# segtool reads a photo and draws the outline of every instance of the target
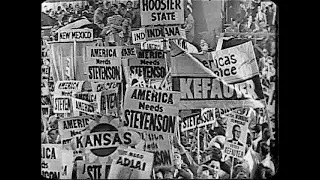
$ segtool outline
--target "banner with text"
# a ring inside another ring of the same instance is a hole
[[[200,124],[198,126],[200,127],[215,123],[216,122],[215,111],[216,108],[202,108],[201,111],[201,120],[202,120]]]
[[[159,90],[148,88],[133,87],[129,87],[125,93],[123,117],[124,126],[129,128],[138,132],[156,132],[173,135],[175,132],[175,124],[177,123],[178,107],[180,100],[180,94],[179,92]]]
[[[87,101],[75,98],[72,97],[71,99],[72,103],[73,113],[74,116],[80,116],[84,114],[91,115],[95,115],[97,112],[97,107],[96,107],[91,103]]]
[[[182,34],[183,34],[181,27],[178,25],[174,25],[170,26],[161,26],[163,27],[158,26],[141,28],[139,30],[133,31],[132,30],[132,34],[133,42],[134,44],[152,40],[168,38],[169,39],[177,39],[182,38]]]
[[[184,131],[192,130],[196,128],[199,123],[200,125],[201,119],[201,114],[199,113],[195,113],[184,117],[182,117],[181,121],[182,119],[181,128],[181,132],[186,132]]]
[[[71,101],[70,97],[66,96],[53,96],[53,113],[71,113]]]
[[[108,177],[108,179],[150,179],[151,177],[152,170],[153,164],[153,154],[148,152],[142,151],[135,149],[129,148],[127,149],[121,148],[118,149],[119,154],[118,158],[113,160],[111,166],[110,171]]]
[[[96,82],[97,81],[101,81],[110,83],[115,82],[117,83],[122,81],[122,71],[121,60],[119,59],[115,60],[109,59],[101,60],[103,59],[97,59],[94,61],[86,62],[86,70],[88,73],[88,81],[92,81]]]
[[[140,1],[141,23],[142,26],[151,25],[159,25],[178,24],[184,24],[184,7],[183,0],[138,0]]]

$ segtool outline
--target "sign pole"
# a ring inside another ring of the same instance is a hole
[[[234,159],[236,158],[232,157],[230,158],[232,158],[232,162],[230,172],[230,178],[228,179],[232,179],[233,169]]]
[[[197,155],[198,164],[200,164],[200,127],[197,126],[197,147],[198,145],[197,151],[197,153],[198,157]]]

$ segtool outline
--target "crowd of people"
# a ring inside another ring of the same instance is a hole
[[[57,40],[57,30],[62,27],[74,22],[80,19],[87,19],[94,25],[89,27],[94,29],[94,37],[100,37],[104,43],[108,46],[117,46],[128,45],[132,44],[131,32],[138,29],[142,27],[141,23],[140,6],[139,1],[122,1],[120,2],[95,0],[88,4],[83,7],[77,4],[73,8],[72,4],[62,6],[58,6],[56,11],[49,9],[44,12],[51,17],[57,20],[57,23],[52,27],[51,31],[51,35],[48,40]],[[185,18],[186,19],[185,24],[181,25],[181,29],[185,29],[186,35],[187,40],[192,43],[194,36],[194,20],[192,14],[192,9],[189,7],[184,10]]]
[[[261,0],[252,0],[247,2],[241,1],[240,2],[240,7],[237,13],[236,12],[236,16],[231,18],[231,26],[225,29],[226,32],[263,32],[261,33],[273,32],[273,34],[276,30],[276,5],[273,3],[268,4],[264,4]]]
[[[216,123],[205,127],[200,130],[199,140],[197,138],[197,129],[180,133],[180,139],[173,137],[174,155],[174,167],[170,169],[162,169],[156,170],[151,178],[160,179],[227,179],[231,178],[238,179],[265,179],[274,175],[278,166],[277,150],[275,147],[277,137],[274,134],[274,127],[271,127],[267,120],[266,110],[262,108],[251,109],[250,123],[245,148],[245,157],[241,160],[223,154],[224,145],[226,140],[226,122],[227,118],[223,116],[217,116]],[[85,18],[94,24],[99,29],[97,36],[101,38],[107,46],[124,46],[132,44],[131,31],[141,28],[140,4],[129,1],[125,3],[112,3],[108,1],[94,1],[83,7],[77,5],[74,7],[71,5],[59,6],[56,11],[49,9],[44,12],[50,16],[57,19],[57,23],[52,29],[50,40],[55,40],[57,36],[56,30],[72,22]],[[275,5],[261,6],[261,0],[252,0],[250,4],[241,3],[241,8],[236,18],[233,19],[231,27],[226,28],[224,32],[275,32]],[[276,81],[276,36],[264,36],[255,42],[256,54],[263,90],[266,91],[273,88]],[[58,120],[63,118],[63,114],[54,114],[52,108],[50,108],[45,121],[42,121],[41,132],[41,143],[57,144],[61,143],[58,127]],[[185,14],[186,22],[182,27],[186,29],[188,41],[192,42],[194,37],[194,20],[191,13],[192,10],[188,8]],[[52,105],[51,99],[47,97],[42,99],[42,105]],[[267,117],[274,122],[276,117],[274,116]],[[200,146],[199,148],[197,142],[200,141]],[[200,149],[200,154],[198,154],[198,148]],[[251,36],[241,38],[251,38]]]

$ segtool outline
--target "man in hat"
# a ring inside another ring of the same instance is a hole
[[[241,136],[241,131],[240,126],[236,124],[236,125],[233,126],[232,130],[232,134],[233,138],[226,141],[240,146],[244,146],[243,145],[240,141],[239,143],[240,134]]]

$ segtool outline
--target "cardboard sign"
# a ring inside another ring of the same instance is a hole
[[[122,46],[121,49],[121,58],[125,59],[126,58],[133,58],[137,57],[136,51],[136,47],[133,45],[129,46]]]
[[[73,151],[71,150],[61,150],[62,156],[62,164],[61,179],[72,179],[73,164],[74,157],[73,155]]]
[[[88,81],[94,81],[112,82],[121,82],[122,78],[122,69],[121,62],[119,59],[115,60],[107,59],[104,60],[100,59],[96,59],[95,61],[91,61],[86,63],[86,69],[88,73]]]
[[[213,71],[217,76],[221,78],[228,83],[231,83],[244,80],[252,77],[259,74],[259,71],[255,55],[253,46],[251,41],[239,45],[221,50],[212,52],[212,60],[207,60],[201,61],[205,66]]]
[[[93,180],[100,179],[106,179],[106,170],[108,165],[99,163],[86,163],[83,161],[78,161],[76,166],[80,168],[77,168],[77,179],[89,179]]]
[[[153,162],[153,154],[148,152],[138,150],[130,148],[126,149],[119,148],[119,154],[121,154],[118,158],[113,160],[108,177],[108,179],[150,179],[151,177]]]
[[[124,127],[128,127],[128,129],[135,130],[138,132],[143,132],[148,131],[169,134],[173,135],[175,132],[175,123],[178,123],[176,117],[178,114],[178,105],[180,101],[180,96],[179,92],[159,90],[148,88],[132,87],[128,87],[125,94],[124,105],[124,110],[123,117]]]
[[[41,105],[41,110],[43,117],[49,118],[50,112],[50,105]]]
[[[91,118],[93,117],[87,116],[76,116],[78,117],[73,117],[61,119],[59,119],[58,123],[59,133],[62,139],[66,138],[70,138],[75,136],[81,134],[82,131],[88,126],[91,121],[93,121],[95,120]]]
[[[197,126],[200,127],[204,126],[215,123],[216,119],[215,114],[215,108],[204,108],[202,109],[201,110],[201,120],[202,120],[200,124]]]
[[[119,102],[118,89],[113,89],[109,90],[103,91],[103,99],[102,103],[105,105],[102,107],[105,112],[106,115],[112,115],[118,117],[118,104]]]
[[[75,98],[71,97],[73,98],[71,98],[73,111],[75,116],[80,116],[76,113],[81,112],[83,112],[89,115],[94,115],[96,112],[97,108],[89,102],[87,101],[82,100]]]
[[[122,131],[124,130],[119,131],[118,128],[111,124],[107,123],[100,123],[95,126],[88,132],[82,135],[78,135],[74,137],[74,144],[73,149],[76,150],[90,151],[96,156],[100,157],[104,157],[111,156],[117,150],[120,145],[126,146],[130,146],[135,145],[140,141],[140,137],[138,134],[131,131]]]
[[[61,42],[65,42],[82,41],[93,41],[93,29],[89,29],[85,28],[86,29],[74,29],[62,30],[58,31],[58,41]]]
[[[107,46],[109,47],[101,46],[87,46],[86,49],[86,61],[95,61],[96,59],[105,60],[107,59],[112,60],[110,59],[132,58],[136,57],[136,49],[134,45],[130,45],[132,46]]]
[[[41,68],[42,81],[43,80],[48,80],[50,75],[50,66],[46,65],[42,65]]]
[[[71,113],[71,101],[69,97],[65,96],[54,96],[53,99],[53,112],[56,113]]]
[[[149,40],[151,41],[146,41],[141,43],[140,48],[141,46],[141,50],[164,50],[164,42],[163,44],[162,40]]]
[[[83,91],[82,90],[82,86],[83,88],[84,81],[75,81],[71,80],[69,81],[57,81],[55,85],[54,95],[61,96],[71,96],[75,93]]]
[[[159,25],[178,24],[183,24],[184,22],[184,9],[183,0],[140,0],[141,23],[142,26],[151,25]]]
[[[168,168],[173,167],[174,164],[173,159],[172,145],[170,143],[169,135],[164,135],[160,133],[145,133],[145,151],[154,153],[154,164],[153,164],[155,168]]]
[[[168,38],[169,39],[175,39],[182,38],[183,33],[181,27],[177,25],[172,25],[174,26],[164,26],[160,27],[158,26],[154,27],[150,27],[140,28],[139,30],[133,31],[132,32],[133,43],[135,44],[137,43],[141,43],[152,40]]]
[[[62,159],[61,144],[41,144],[41,175],[46,178],[53,179],[60,179],[61,175],[62,165]]]
[[[189,115],[182,118],[181,128],[181,132],[185,132],[186,131],[191,130],[197,127],[198,123],[199,125],[201,121],[201,114],[199,113],[196,113]]]
[[[104,90],[115,90],[117,92],[119,87],[119,83],[115,83],[99,82],[91,82],[92,93],[93,92],[100,92]]]
[[[136,58],[134,59],[128,59],[128,63],[130,76],[133,74],[137,74],[139,76],[143,76],[145,80],[161,80],[165,77],[167,73],[166,68],[166,64],[164,59],[150,59],[140,58]]]
[[[131,32],[132,34],[132,40],[133,44],[136,44],[145,42],[146,40],[145,28],[141,28],[137,30]]]
[[[101,102],[101,92],[82,92],[78,93],[75,93],[74,96],[75,98],[79,99],[92,103],[92,105],[96,106],[97,108],[97,112],[100,113],[101,113],[101,108],[102,110],[101,104],[102,100]]]
[[[227,155],[237,158],[241,159],[244,157],[245,153],[245,148],[247,137],[247,133],[249,122],[249,118],[248,116],[244,116],[234,112],[232,113],[228,113],[227,118],[226,140],[225,143],[223,152]]]

